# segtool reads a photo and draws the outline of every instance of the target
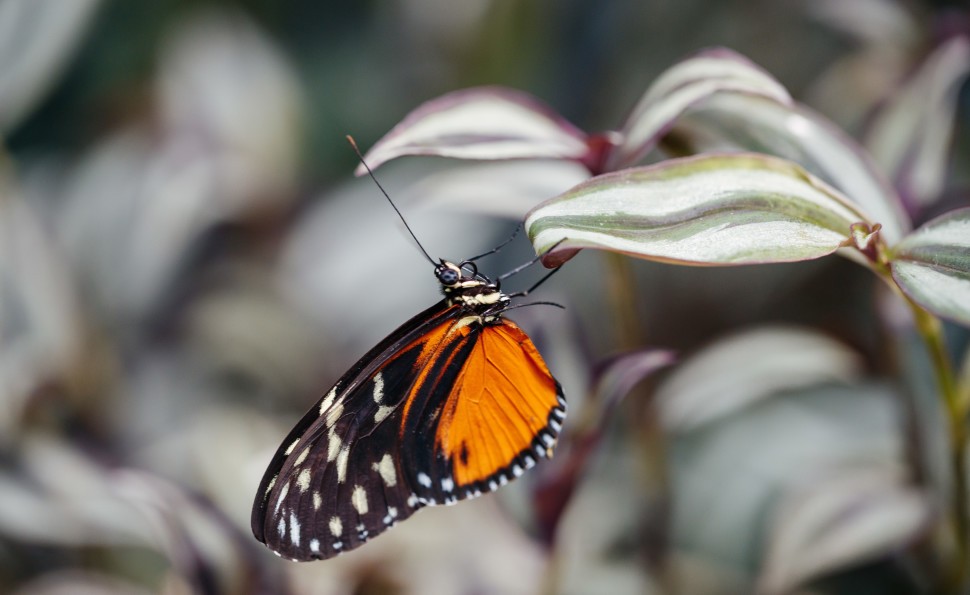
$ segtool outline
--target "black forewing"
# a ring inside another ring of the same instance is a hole
[[[399,442],[400,427],[392,423],[374,423],[374,413],[379,406],[398,407],[406,396],[415,373],[414,364],[420,350],[420,344],[407,353],[401,351],[437,325],[447,323],[460,313],[460,308],[448,305],[442,300],[409,320],[369,351],[302,417],[277,450],[259,486],[252,511],[251,526],[255,537],[280,554],[295,559],[325,558],[358,545],[372,535],[357,531],[359,523],[348,523],[343,519],[362,515],[353,508],[355,485],[364,487],[369,497],[377,492],[372,484],[381,478],[380,472],[368,474],[355,483],[348,476],[337,482],[341,450],[354,444],[363,435],[370,436],[353,455],[355,462],[369,450],[384,449],[377,461],[382,461],[384,454],[393,454],[393,446]],[[407,508],[398,493],[406,500],[412,492],[407,491],[399,460],[393,460],[401,489],[385,489],[385,509],[395,508],[401,516]],[[374,377],[379,371],[384,384],[383,391],[386,400],[382,405],[374,402]],[[340,537],[334,539],[331,523],[333,517],[340,519]],[[332,452],[333,436],[339,439],[340,447],[335,458]],[[311,487],[300,479],[303,472],[308,470]],[[318,539],[317,553],[311,547],[311,539]],[[368,502],[368,510],[377,510],[375,502]],[[349,473],[353,463],[348,460],[345,464]],[[320,406],[329,401],[322,414]],[[327,422],[332,416],[334,423],[328,427]],[[335,407],[340,407],[339,415],[334,415]],[[348,507],[355,515],[341,509]],[[342,544],[334,550],[333,543]],[[350,458],[349,450],[344,456]]]

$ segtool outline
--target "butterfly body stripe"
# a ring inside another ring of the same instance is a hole
[[[550,455],[566,412],[561,388],[524,332],[502,316],[511,299],[479,273],[466,274],[460,266],[442,261],[436,272],[446,298],[406,322],[356,362],[293,428],[274,456],[258,490],[252,513],[253,534],[275,552],[294,560],[324,559],[356,548],[425,506],[451,504],[495,490]]]

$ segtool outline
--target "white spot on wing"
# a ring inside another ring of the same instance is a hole
[[[281,538],[285,536],[286,530],[286,523],[284,518],[280,518],[280,520],[278,524],[278,531],[279,535]]]
[[[395,411],[396,407],[392,406],[387,406],[381,405],[375,413],[374,419],[375,423],[379,423],[386,419],[389,415]]]
[[[513,476],[518,477],[522,476],[524,472],[522,468],[522,467],[517,464],[512,467]]]
[[[335,385],[331,390],[321,402],[319,410],[319,415],[323,415],[331,406],[336,396],[337,391],[337,387]]]
[[[351,499],[351,503],[360,515],[365,515],[368,511],[367,495],[365,489],[360,485],[356,485],[353,491]]]
[[[300,439],[298,438],[292,442],[287,448],[284,452],[284,456],[289,456],[293,451],[297,445],[300,441]]]
[[[383,398],[384,384],[382,375],[379,371],[373,378],[374,385],[373,394],[374,402],[380,404]]]
[[[290,531],[292,544],[295,546],[299,546],[300,542],[300,525],[295,513],[291,512],[290,517]]]
[[[430,488],[432,483],[430,478],[425,472],[420,472],[417,476],[418,481],[423,487]]]
[[[329,521],[329,527],[331,534],[335,537],[339,537],[342,533],[342,522],[340,518],[334,515]]]
[[[343,413],[344,407],[342,402],[338,402],[328,410],[325,420],[328,427],[333,427],[339,419]]]
[[[386,486],[393,487],[396,485],[396,473],[393,459],[389,453],[385,453],[380,462],[372,464],[372,468],[379,473]]]
[[[311,479],[311,474],[310,469],[303,469],[298,476],[296,483],[300,490],[301,494],[306,492],[309,487]]]
[[[305,461],[308,456],[310,451],[310,447],[308,446],[302,451],[298,457],[294,462],[294,466],[301,465]]]
[[[333,428],[331,428],[329,434],[327,457],[327,462],[332,462],[336,457],[342,445],[342,441]]]
[[[314,492],[312,496],[313,502],[313,506],[315,511],[319,510],[322,504],[322,500],[321,496],[319,492]]]
[[[313,553],[319,553],[320,549],[320,543],[318,539],[314,538],[313,540],[312,538],[309,544],[310,548]]]
[[[448,477],[442,480],[441,483],[442,489],[446,492],[451,492],[454,488],[454,482],[452,478]]]
[[[268,495],[272,489],[275,485],[278,477],[278,474],[272,477],[266,488],[264,493],[264,497],[268,496]]]
[[[551,419],[549,421],[549,425],[556,433],[560,432],[562,427],[560,423],[557,420]]]
[[[283,501],[287,495],[289,487],[289,482],[283,486],[283,487],[278,497],[274,512],[274,514],[278,514]]]
[[[343,483],[346,479],[347,468],[349,453],[349,447],[347,446],[341,448],[336,460],[338,479],[338,483]]]

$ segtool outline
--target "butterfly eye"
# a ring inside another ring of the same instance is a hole
[[[439,266],[436,270],[436,277],[438,278],[439,282],[446,286],[450,286],[454,285],[460,280],[460,272],[454,268],[445,266]]]

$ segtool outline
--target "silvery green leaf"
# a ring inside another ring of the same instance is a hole
[[[861,358],[845,345],[817,332],[795,327],[764,327],[743,332],[720,340],[688,359],[665,380],[655,395],[664,428],[675,431],[687,431],[728,415],[753,403],[781,392],[824,383],[849,381],[859,376],[862,366]]]
[[[951,142],[959,92],[970,71],[970,41],[965,37],[954,37],[936,49],[906,83],[896,91],[874,121],[864,141],[876,161],[894,182],[902,195],[920,207],[928,205],[938,198],[943,188],[948,162],[947,156]]]
[[[653,82],[638,102],[620,130],[621,141],[610,153],[608,170],[615,170],[635,164],[653,148],[659,138],[685,110],[700,101],[715,94],[727,92],[762,95],[784,104],[791,103],[791,97],[782,85],[762,69],[743,56],[726,48],[716,48],[703,51],[669,68]]]
[[[769,535],[767,552],[759,581],[759,593],[766,595],[786,594],[799,585],[855,564],[871,560],[898,550],[915,539],[930,526],[933,506],[926,496],[914,487],[907,486],[902,470],[892,466],[868,466],[859,468],[850,466],[812,479],[789,493],[780,503]]]
[[[953,211],[929,222],[905,238],[892,251],[891,268],[894,279],[907,295],[928,310],[966,325],[970,325],[970,207]]]
[[[648,167],[628,169],[596,177],[538,206],[528,215],[525,225],[537,253],[548,253],[544,260],[548,267],[565,261],[581,248],[597,248],[653,260],[698,265],[731,265],[797,261],[821,257],[837,250],[849,237],[851,224],[868,219],[839,193],[790,162],[764,155],[735,153],[706,155],[665,161]]]
[[[452,92],[424,103],[413,111],[367,151],[364,159],[373,170],[386,162],[405,155],[429,155],[468,159],[488,159],[543,158],[581,160],[587,153],[586,135],[530,94],[499,87],[479,87]],[[360,176],[366,172],[361,165],[355,173]]]
[[[787,105],[763,97],[737,94],[721,94],[713,96],[689,110],[672,128],[669,139],[695,153],[713,150],[738,150],[755,151],[785,158],[798,163],[808,171],[836,188],[882,225],[882,236],[891,243],[897,241],[910,229],[910,222],[901,205],[899,197],[862,148],[841,130],[821,115],[801,105]]]

